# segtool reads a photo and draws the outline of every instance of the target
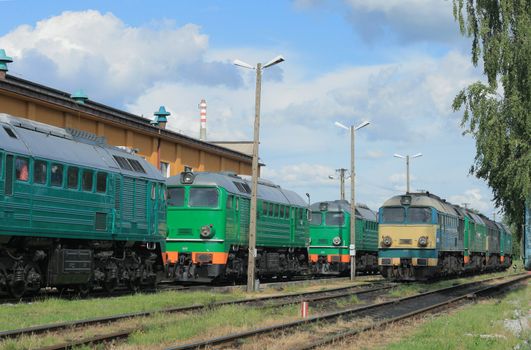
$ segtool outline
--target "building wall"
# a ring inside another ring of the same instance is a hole
[[[183,171],[185,165],[191,167],[196,171],[231,171],[241,174],[251,174],[251,159],[247,162],[214,153],[210,150],[181,144],[173,140],[167,140],[160,137],[147,134],[133,128],[127,128],[122,125],[114,124],[110,121],[86,113],[70,110],[61,106],[12,94],[4,94],[0,89],[0,113],[6,113],[18,117],[26,118],[40,122],[64,128],[66,127],[78,129],[93,133],[106,138],[108,143],[117,146],[125,146],[138,149],[138,154],[144,157],[158,168],[160,161],[170,164],[170,175],[176,175]]]

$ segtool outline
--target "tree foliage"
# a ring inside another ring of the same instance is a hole
[[[531,136],[531,79],[530,75],[531,47],[531,0],[453,0],[453,10],[455,19],[459,22],[461,33],[472,38],[472,62],[476,66],[481,62],[488,83],[476,82],[459,92],[452,103],[455,111],[465,109],[461,123],[465,134],[470,134],[476,139],[476,155],[470,172],[477,177],[485,180],[492,189],[496,205],[502,208],[509,221],[518,228],[517,240],[521,234],[525,201],[530,198],[531,158],[530,148]]]

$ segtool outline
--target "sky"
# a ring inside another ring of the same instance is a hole
[[[253,140],[255,71],[234,66],[233,59],[239,59],[255,66],[257,62],[265,63],[277,55],[283,55],[285,62],[263,70],[260,139],[260,160],[266,164],[262,176],[305,197],[309,192],[312,202],[339,199],[339,183],[335,169],[350,168],[350,132],[333,125],[337,121],[349,126],[367,120],[372,123],[356,133],[356,201],[377,210],[389,197],[406,192],[406,160],[392,156],[422,153],[422,157],[410,160],[411,190],[427,190],[457,204],[466,203],[491,217],[495,210],[491,191],[486,184],[468,173],[475,156],[475,141],[460,128],[462,111],[452,112],[451,103],[458,91],[474,81],[484,80],[481,67],[473,67],[470,58],[470,39],[462,36],[452,17],[452,0],[273,0],[265,2],[237,0],[171,1],[62,1],[0,0],[0,47],[15,60],[9,67],[9,74],[69,92],[82,88],[92,100],[148,118],[163,104],[171,114],[167,128],[194,137],[199,135],[199,101],[204,98],[208,104],[207,139],[215,141]],[[347,197],[350,192],[347,179]]]

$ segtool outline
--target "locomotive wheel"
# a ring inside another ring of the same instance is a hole
[[[18,282],[9,284],[9,294],[14,298],[20,299],[25,293],[26,291],[26,286],[24,281],[20,281]]]
[[[113,293],[117,286],[117,281],[116,279],[112,279],[108,281],[105,281],[103,284],[103,290],[110,294]]]
[[[140,279],[136,279],[132,280],[128,280],[127,285],[128,289],[132,291],[133,293],[137,293],[140,290],[141,286]]]
[[[76,291],[78,295],[82,298],[84,298],[88,296],[92,290],[92,285],[89,281],[89,283],[77,285],[75,288]]]
[[[41,281],[41,273],[40,269],[37,265],[33,263],[29,263],[25,268],[26,290],[32,294],[36,293],[40,291],[42,282]]]

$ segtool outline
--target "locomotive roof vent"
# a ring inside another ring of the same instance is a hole
[[[89,132],[76,129],[68,128],[64,129],[76,140],[84,140],[85,142],[89,141],[99,145],[103,145],[106,144],[106,139],[102,136],[98,136],[94,134]]]
[[[221,172],[221,174],[232,177],[241,179],[241,178],[236,172],[228,171],[225,171]]]
[[[259,184],[272,187],[279,188],[280,188],[280,186],[273,183],[272,181],[264,179],[259,178],[258,181]]]
[[[326,202],[323,202],[319,203],[319,210],[322,211],[326,211],[328,208],[328,203]]]

